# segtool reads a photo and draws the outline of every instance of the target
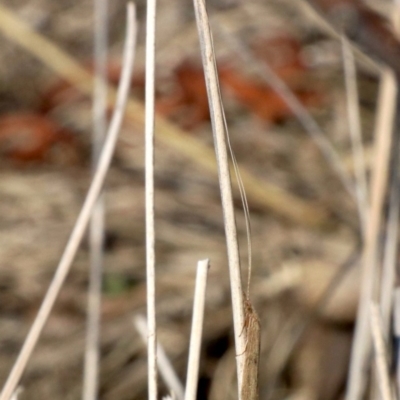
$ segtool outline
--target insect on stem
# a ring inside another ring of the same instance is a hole
[[[241,391],[241,399],[246,400],[258,400],[258,377],[259,367],[260,345],[260,341],[261,327],[259,318],[248,297],[244,300],[244,307],[245,319],[244,328],[246,335],[246,342],[244,366]]]

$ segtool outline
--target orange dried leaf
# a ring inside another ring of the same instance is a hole
[[[66,142],[71,143],[74,141],[73,137],[57,124],[43,115],[26,112],[7,114],[0,117],[0,153],[8,158],[18,161],[35,161],[44,160],[52,145],[58,142]]]
[[[225,69],[220,72],[221,85],[225,89],[229,89],[233,96],[244,106],[263,120],[270,123],[279,122],[294,115],[283,98],[269,87],[242,77],[240,74],[230,69]],[[312,106],[319,105],[322,100],[322,96],[318,93],[314,91],[304,91],[294,91],[301,102],[306,106]]]
[[[177,86],[172,94],[157,101],[157,111],[164,115],[173,119],[179,119],[181,116],[181,125],[187,129],[193,129],[201,123],[205,121],[209,120],[209,110],[207,94],[204,77],[204,73],[202,69],[189,61],[183,61],[174,72]],[[185,111],[182,118],[182,111]]]

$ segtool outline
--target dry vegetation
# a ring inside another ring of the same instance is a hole
[[[254,71],[267,59],[308,109],[336,150],[345,173],[354,174],[340,43],[305,8],[287,1],[234,2],[226,0],[210,0],[209,10],[214,30],[216,53],[221,70],[221,83],[233,149],[245,176],[252,222],[253,270],[250,295],[261,320],[260,399],[333,400],[343,398],[360,285],[360,225],[355,198],[350,196],[320,150],[284,103]],[[216,177],[205,164],[201,154],[190,154],[192,142],[212,147],[212,137],[202,83],[201,62],[192,4],[181,0],[167,0],[159,3],[157,35],[157,109],[162,119],[156,126],[156,205],[157,315],[159,338],[181,379],[185,379],[196,262],[206,257],[211,260],[207,291],[198,399],[235,399],[235,358],[227,261],[219,189]],[[63,83],[49,68],[6,37],[0,36],[0,283],[0,382],[4,382],[33,320],[77,216],[90,180],[91,101]],[[105,186],[106,218],[106,243],[101,338],[100,397],[104,400],[126,400],[146,398],[146,350],[133,324],[133,314],[145,312],[144,154],[143,126],[127,118]],[[21,383],[24,389],[18,399],[75,399],[81,396],[88,274],[88,242],[84,242]],[[8,6],[21,18],[86,66],[91,65],[93,30],[92,1],[4,0],[2,4]],[[358,81],[365,154],[368,171],[372,162],[372,137],[379,76],[369,61],[360,57]],[[125,21],[125,2],[110,2],[110,82],[118,76]],[[35,114],[37,118],[50,118],[57,128],[49,134],[35,134],[26,130],[15,137],[6,136],[7,125],[1,118],[10,113]],[[143,97],[145,3],[138,1],[139,37],[132,93],[142,103]],[[246,231],[239,193],[235,191],[238,230],[244,267],[246,258]],[[254,57],[253,63],[241,61],[233,42],[226,41],[224,29],[233,32],[235,37]],[[164,118],[169,118],[183,134],[177,144],[164,135]],[[284,70],[279,63],[285,63],[288,49],[300,54],[292,70]],[[161,382],[161,394],[168,392]]]

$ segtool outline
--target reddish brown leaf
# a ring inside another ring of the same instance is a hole
[[[57,124],[48,118],[38,114],[21,112],[21,113],[6,114],[0,117],[0,153],[8,158],[18,161],[37,161],[45,159],[48,152],[55,142],[66,142],[72,144],[74,141],[73,137]]]
[[[198,66],[191,62],[186,60],[178,66],[175,71],[176,87],[175,91],[168,96],[158,100],[156,108],[159,113],[173,119],[179,119],[181,116],[181,125],[187,129],[193,129],[201,123],[209,119],[209,110],[207,94],[205,83],[203,70]]]
[[[225,69],[220,72],[221,83],[224,89],[229,89],[234,97],[244,106],[266,122],[279,122],[293,115],[293,113],[284,100],[268,86],[246,79],[236,72],[230,69]],[[322,100],[322,95],[317,92],[309,90],[294,91],[299,99],[306,106],[313,106],[320,105]]]

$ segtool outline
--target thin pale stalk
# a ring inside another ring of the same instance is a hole
[[[378,273],[377,269],[379,248],[379,234],[382,221],[382,213],[387,185],[394,116],[396,103],[397,83],[392,71],[385,69],[382,76],[380,92],[378,101],[377,120],[375,130],[375,135],[376,163],[372,170],[370,207],[363,251],[363,268],[361,282],[361,290],[350,364],[346,400],[361,400],[366,387],[368,367],[371,351],[371,334],[369,320],[369,307],[371,300],[376,299],[378,295],[377,290]]]
[[[197,395],[198,377],[200,358],[201,345],[203,326],[205,302],[205,298],[207,279],[209,267],[209,259],[198,261],[193,310],[192,324],[190,340],[189,353],[187,371],[187,376],[184,400],[196,400]]]
[[[336,174],[351,197],[355,197],[354,185],[351,178],[345,169],[339,156],[334,148],[319,125],[304,106],[299,100],[288,86],[273,70],[269,65],[265,62],[260,66],[258,61],[233,33],[222,23],[216,24],[226,43],[230,44],[236,54],[246,65],[250,65],[255,72],[282,98],[301,124],[306,132],[316,144],[332,169]]]
[[[146,268],[147,302],[148,340],[148,390],[149,400],[157,400],[157,348],[156,325],[155,272],[155,228],[154,205],[154,136],[155,114],[155,39],[156,17],[156,0],[147,0],[147,7],[146,32],[146,70],[145,74],[146,78],[145,87],[145,205],[146,209],[145,213],[146,227]]]
[[[127,99],[129,92],[135,47],[135,26],[133,4],[128,4],[128,22],[122,75],[118,91],[116,105],[99,161],[98,167],[89,189],[83,205],[50,285],[41,305],[36,318],[29,332],[18,357],[4,386],[0,396],[0,400],[9,400],[19,382],[51,311],[68,273],[86,229],[94,206],[103,186],[106,175],[108,171],[123,118]]]
[[[235,216],[233,202],[226,137],[224,122],[224,114],[221,102],[216,64],[212,38],[205,6],[204,0],[194,0],[195,11],[206,83],[214,138],[214,142],[219,175],[219,179],[226,236],[233,311],[236,357],[238,381],[238,392],[240,393],[243,373],[245,346],[246,346],[246,339],[243,333],[244,321],[243,298],[240,263]]]
[[[10,400],[18,400],[20,394],[24,391],[23,387],[19,386],[15,391]]]
[[[157,364],[160,374],[166,385],[169,389],[174,399],[179,400],[184,400],[184,388],[165,351],[162,345],[157,340]],[[136,315],[133,321],[136,329],[140,335],[144,342],[147,347],[148,335],[147,323],[146,318],[140,315]]]
[[[97,398],[98,387],[99,363],[100,357],[99,352],[101,294],[102,282],[104,231],[105,217],[104,199],[101,193],[94,207],[89,230],[90,256],[90,267],[88,293],[87,328],[84,361],[83,388],[82,400],[93,400]],[[99,157],[106,133],[107,89],[107,69],[108,25],[107,13],[108,9],[108,0],[94,0],[94,16],[95,24],[94,47],[95,72],[92,113],[93,121],[92,148],[92,157],[93,173],[95,172]]]
[[[349,128],[352,146],[352,150],[356,182],[356,193],[358,210],[362,236],[366,231],[366,227],[368,211],[368,192],[367,179],[361,128],[360,114],[358,92],[356,70],[355,62],[352,50],[346,38],[342,36],[342,44],[343,60],[347,101],[347,109],[349,124]]]
[[[389,363],[386,351],[387,347],[383,336],[382,325],[380,316],[379,307],[375,302],[371,302],[370,309],[370,322],[372,334],[373,344],[375,352],[375,360],[377,375],[377,381],[380,393],[381,400],[391,400],[393,399],[389,375],[389,369],[388,367]]]

